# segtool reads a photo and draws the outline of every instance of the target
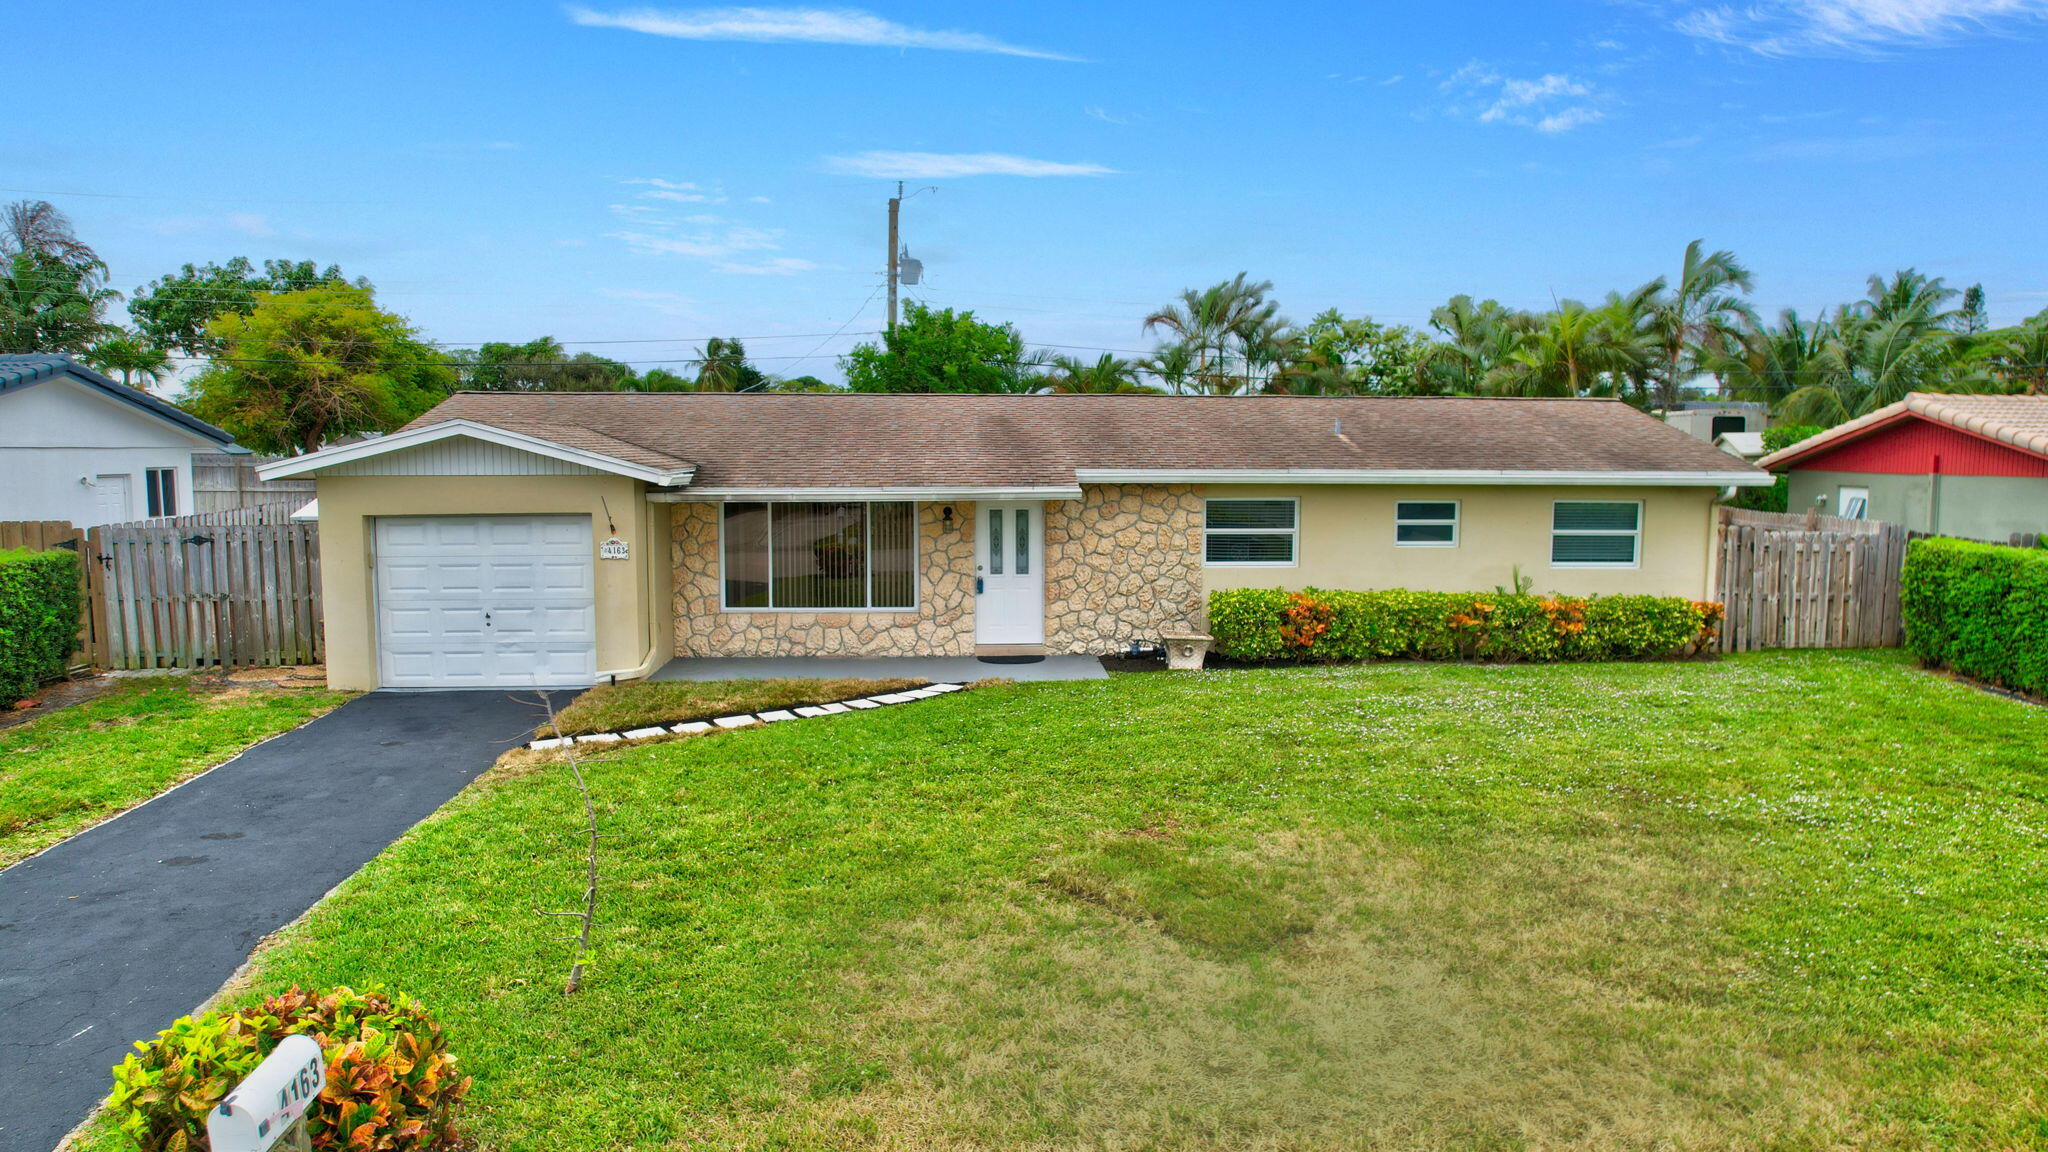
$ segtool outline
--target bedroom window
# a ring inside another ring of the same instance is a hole
[[[1396,547],[1456,547],[1458,543],[1458,529],[1460,505],[1458,501],[1397,501],[1395,507]]]
[[[906,502],[866,503],[781,503],[747,502],[723,505],[721,544],[724,602],[726,610],[909,610],[916,606],[916,517],[914,504]]]
[[[1857,487],[1843,486],[1838,491],[1838,510],[1837,515],[1844,518],[1860,520],[1867,519],[1870,493],[1868,487]]]
[[[1556,501],[1553,506],[1552,566],[1562,568],[1632,568],[1639,565],[1642,505],[1635,501]]]
[[[1298,508],[1297,501],[1290,499],[1212,499],[1205,502],[1205,564],[1213,566],[1292,566],[1296,564]]]
[[[151,518],[177,516],[177,470],[173,468],[152,468],[145,471],[146,515]]]

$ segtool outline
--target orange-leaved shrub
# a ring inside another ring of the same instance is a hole
[[[1514,593],[1453,593],[1394,590],[1362,592],[1310,589],[1294,592],[1281,589],[1229,589],[1209,594],[1209,626],[1219,655],[1246,661],[1336,661],[1399,658],[1431,660],[1536,661],[1636,659],[1695,654],[1709,648],[1721,615],[1721,605],[1678,597],[1626,595],[1584,597],[1542,596]]]
[[[114,1068],[115,1086],[106,1104],[118,1130],[144,1152],[196,1152],[207,1147],[207,1114],[288,1035],[306,1034],[319,1042],[326,1061],[326,1085],[306,1116],[313,1148],[326,1152],[421,1152],[448,1145],[454,1138],[455,1113],[470,1086],[447,1049],[442,1029],[418,1002],[374,987],[358,992],[345,986],[318,993],[295,988],[233,1012],[181,1018]]]

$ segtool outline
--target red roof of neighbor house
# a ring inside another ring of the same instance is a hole
[[[1778,470],[1824,462],[1840,465],[1840,470],[1924,472],[1930,470],[1931,453],[1947,445],[1952,456],[1977,444],[1984,459],[1975,465],[1989,474],[2007,474],[1996,459],[2017,452],[2048,461],[2048,396],[1909,393],[1903,400],[1837,426],[1759,459],[1759,467]],[[1865,451],[1854,460],[1838,456],[1876,436],[1913,438],[1913,444],[1901,443],[1899,452]],[[1964,435],[1968,440],[1947,436],[1939,441],[1907,430],[1929,424]]]
[[[1451,397],[1198,397],[1178,396],[464,392],[452,397],[407,427],[466,420],[656,466],[695,465],[693,488],[966,487],[1072,486],[1079,470],[1533,473],[1615,473],[1619,483],[1649,472],[1712,485],[1764,476],[1748,465],[1621,402],[1588,400]]]

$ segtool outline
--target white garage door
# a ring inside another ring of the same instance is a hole
[[[383,518],[376,521],[375,543],[380,684],[387,687],[570,687],[590,685],[595,676],[595,627],[592,524],[588,516],[452,516]]]

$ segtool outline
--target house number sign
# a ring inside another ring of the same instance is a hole
[[[294,1147],[310,1148],[303,1125],[304,1115],[325,1085],[325,1062],[318,1042],[305,1035],[288,1036],[208,1116],[208,1138],[213,1152],[265,1152],[291,1131]]]
[[[602,541],[599,548],[599,558],[607,560],[625,560],[629,558],[629,547],[627,542],[615,536]]]

